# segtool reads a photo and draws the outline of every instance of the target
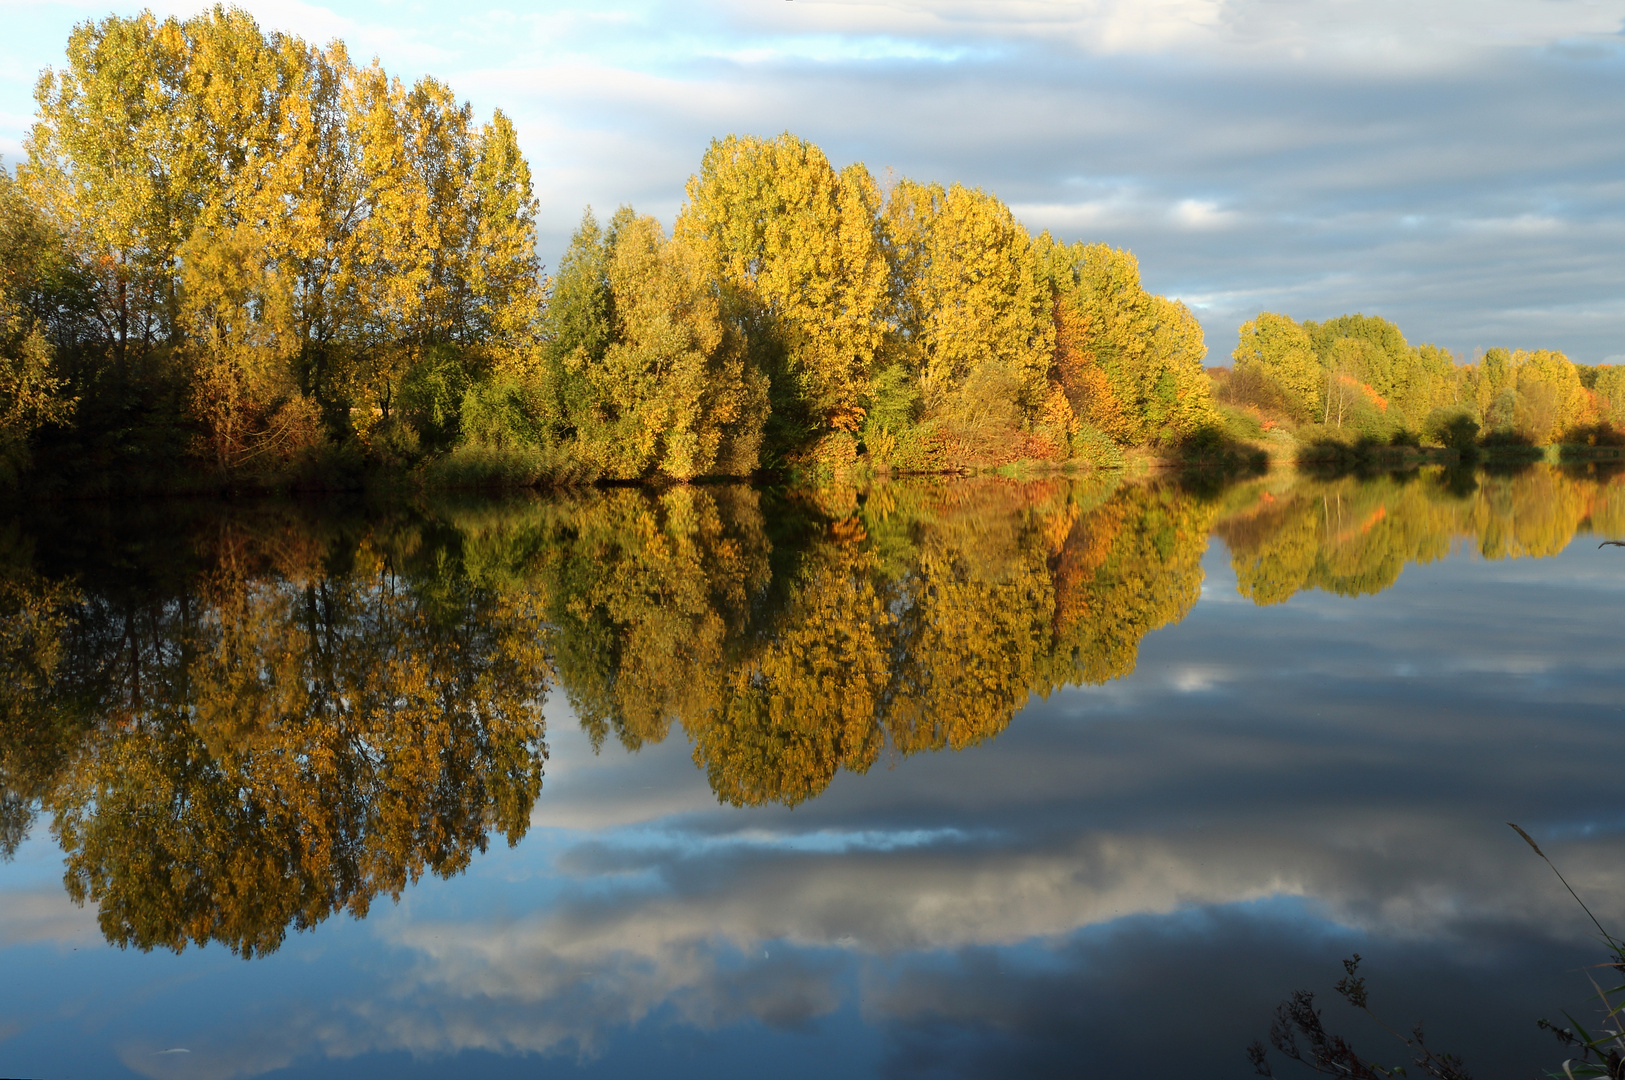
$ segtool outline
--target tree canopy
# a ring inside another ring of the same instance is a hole
[[[506,462],[525,482],[742,476],[784,464],[841,471],[863,454],[876,469],[933,470],[1033,459],[1100,458],[1108,442],[1174,445],[1218,424],[1199,364],[1206,351],[1199,326],[1184,305],[1143,291],[1132,254],[1031,235],[1003,201],[982,189],[898,179],[882,186],[861,162],[837,168],[816,145],[793,135],[720,137],[704,152],[672,230],[624,206],[602,224],[589,210],[553,278],[543,276],[534,248],[537,204],[515,126],[499,109],[485,120],[432,76],[407,85],[377,63],[357,65],[339,41],[321,47],[259,25],[242,9],[215,7],[195,17],[112,16],[75,27],[62,65],[41,74],[25,157],[0,183],[0,222],[8,263],[0,291],[0,448],[12,483],[39,459],[48,483],[113,490],[152,475],[205,474],[215,486],[275,484],[379,468],[478,469]]]
[[[1581,368],[1556,351],[1490,348],[1474,363],[1464,363],[1432,343],[1411,347],[1398,327],[1386,319],[1354,313],[1326,321],[1299,323],[1284,314],[1264,312],[1241,325],[1231,372],[1220,372],[1219,397],[1225,404],[1250,410],[1257,416],[1379,440],[1424,438],[1457,448],[1481,433],[1484,439],[1543,445],[1564,441],[1595,442],[1600,434],[1613,439],[1612,425],[1625,426],[1625,412],[1616,406],[1625,380],[1613,367]]]

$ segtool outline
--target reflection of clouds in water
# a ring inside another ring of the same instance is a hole
[[[1571,968],[1593,958],[1588,950],[1557,950],[1508,926],[1480,927],[1477,939],[1467,943],[1393,943],[1327,928],[1278,904],[1203,909],[1174,920],[1132,920],[1071,939],[1038,958],[1005,951],[971,949],[870,968],[864,987],[866,1015],[888,1031],[886,1075],[939,1077],[1055,1076],[1236,1078],[1253,1076],[1241,1047],[1266,1032],[1274,1006],[1293,986],[1316,988],[1329,1027],[1352,1036],[1363,1051],[1391,1064],[1401,1060],[1390,1037],[1343,1005],[1329,989],[1344,956],[1362,952],[1375,1009],[1404,1028],[1425,1017],[1431,1046],[1469,1052],[1469,1067],[1494,1069],[1493,1075],[1530,1075],[1552,1063],[1548,1035],[1535,1029],[1534,1018],[1576,997]]]
[[[118,1060],[133,1072],[158,1080],[228,1080],[259,1075],[291,1065],[305,1048],[310,1032],[308,1026],[313,1017],[306,1015],[282,1019],[272,1028],[245,1026],[233,1032],[229,1041],[207,1036],[183,1050],[136,1038],[118,1048]]]
[[[1609,590],[1539,604],[1509,590],[1504,566],[1464,561],[1408,568],[1392,590],[1358,599],[1306,592],[1275,608],[1202,602],[1182,625],[1147,635],[1134,676],[1037,700],[994,743],[838,776],[825,795],[794,810],[718,808],[680,732],[631,756],[611,747],[595,757],[570,716],[551,711],[554,758],[532,821],[547,831],[477,862],[449,909],[434,909],[421,889],[354,932],[375,944],[344,956],[372,974],[310,1006],[268,1005],[258,1021],[124,1047],[131,1069],[176,1080],[255,1075],[311,1054],[342,1059],[380,1051],[611,1054],[631,1026],[715,1030],[746,1023],[795,1032],[839,1014],[857,984],[864,1018],[886,1030],[894,1073],[994,1074],[999,1056],[1039,1075],[1085,1044],[1101,1046],[1100,1073],[1121,1076],[1129,1064],[1111,1058],[1136,1009],[1161,1008],[1182,978],[1226,988],[1199,1023],[1249,1032],[1311,963],[1334,975],[1337,956],[1356,947],[1429,988],[1469,971],[1546,976],[1589,958],[1587,928],[1557,884],[1502,823],[1512,817],[1533,828],[1605,920],[1625,921],[1625,839],[1602,810],[1616,802],[1618,673],[1607,649],[1618,609]],[[1227,551],[1215,543],[1205,563],[1210,593],[1235,595]],[[93,914],[56,932],[43,914],[7,942],[86,932]],[[1401,694],[1390,680],[1399,665],[1412,670]],[[1542,583],[1521,564],[1517,589]],[[1570,557],[1541,564],[1560,580]]]
[[[598,1055],[628,1026],[651,1021],[714,1030],[748,1020],[792,1030],[838,1010],[853,963],[863,975],[862,1006],[870,1022],[893,1028],[899,1060],[924,1053],[914,1038],[939,1023],[988,1030],[1029,1044],[1022,1053],[1046,1052],[1067,1043],[1041,1022],[1075,1016],[1084,1000],[1155,995],[1136,966],[1153,961],[1162,973],[1197,955],[1239,1001],[1264,1001],[1249,1015],[1204,1009],[1203,1024],[1257,1019],[1290,986],[1305,951],[1333,966],[1340,951],[1386,949],[1392,967],[1407,949],[1429,955],[1433,964],[1482,965],[1487,954],[1543,939],[1555,926],[1583,953],[1587,934],[1549,880],[1512,843],[1458,823],[1397,817],[1358,824],[1324,819],[1186,830],[1183,835],[1094,834],[1047,850],[1010,852],[957,840],[885,853],[787,851],[774,855],[705,843],[663,851],[629,847],[649,870],[632,889],[588,881],[545,910],[494,926],[490,920],[378,919],[376,930],[411,958],[390,998],[290,1022],[290,1035],[308,1050],[340,1058],[379,1048],[431,1055],[470,1050]],[[1616,874],[1581,883],[1617,919],[1625,882]],[[1618,865],[1621,852],[1590,847],[1592,863]],[[201,1056],[183,1074],[201,1077]]]
[[[595,1045],[607,1029],[677,1004],[720,1017],[721,978],[758,959],[765,943],[784,943],[825,961],[839,949],[865,970],[864,1012],[893,1029],[897,1070],[978,1071],[927,1037],[938,1024],[1018,1033],[1037,1050],[1076,1047],[1085,1028],[1113,1041],[1082,1003],[1156,1000],[1129,965],[1151,964],[1172,981],[1180,958],[1199,954],[1252,1011],[1224,1015],[1251,1023],[1297,980],[1306,954],[1334,964],[1351,943],[1407,973],[1388,989],[1396,1000],[1423,1003],[1418,985],[1518,966],[1528,987],[1551,988],[1570,959],[1588,960],[1588,928],[1547,871],[1502,824],[1511,815],[1532,823],[1605,921],[1625,922],[1625,841],[1584,808],[1608,803],[1619,734],[1588,706],[1606,701],[1616,678],[1595,664],[1595,635],[1613,619],[1606,594],[1565,608],[1565,618],[1505,623],[1481,563],[1466,576],[1450,566],[1413,567],[1406,587],[1360,601],[1389,630],[1372,642],[1325,632],[1324,596],[1275,610],[1240,636],[1226,633],[1234,606],[1198,608],[1184,634],[1151,634],[1137,677],[1036,702],[999,742],[999,750],[907,762],[889,775],[847,779],[790,818],[744,832],[726,811],[682,818],[705,842],[668,830],[599,834],[559,856],[587,881],[549,910],[493,931],[474,921],[391,928],[390,938],[417,954],[415,993],[456,1001],[495,1001],[587,1025],[553,1044]],[[890,815],[955,823],[891,851],[825,850],[844,822]],[[1080,937],[1020,976],[981,977],[976,966],[1036,944],[1039,954]],[[1244,708],[1213,715],[1213,701],[1187,692],[1219,684],[1226,671],[1250,685]],[[1106,699],[1132,706],[1141,723],[1103,726],[1080,719],[1079,709]],[[1379,676],[1404,663],[1416,698],[1401,704]],[[623,875],[632,888],[592,891],[592,868]],[[575,1009],[585,972],[599,973],[594,1009]],[[1561,998],[1547,994],[1519,1023]],[[1002,1006],[990,987],[1016,986]],[[834,965],[804,976],[834,981]]]
[[[95,906],[81,907],[74,904],[58,886],[26,890],[8,890],[0,894],[0,949],[35,943],[101,945],[103,938],[97,926]]]
[[[1186,665],[1169,672],[1166,680],[1174,689],[1182,693],[1196,693],[1214,690],[1221,685],[1234,680],[1237,673],[1229,669],[1213,665]]]

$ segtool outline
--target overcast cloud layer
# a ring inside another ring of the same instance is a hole
[[[249,0],[261,24],[318,40],[338,36],[400,75],[437,74],[484,112],[499,106],[514,116],[537,177],[544,259],[555,264],[585,203],[607,212],[628,201],[670,223],[708,139],[728,133],[793,131],[820,144],[837,164],[860,159],[874,170],[986,187],[1008,200],[1031,228],[1132,248],[1150,288],[1186,299],[1205,324],[1213,363],[1227,359],[1239,321],[1265,309],[1318,320],[1354,309],[1395,319],[1413,342],[1432,340],[1464,354],[1495,345],[1563,348],[1576,362],[1625,361],[1625,44],[1625,0],[1086,0],[889,0],[710,0],[488,6]],[[70,26],[107,8],[12,1],[0,50],[0,155],[16,160],[32,109],[30,86],[40,67],[59,62]],[[201,4],[155,4],[184,15]]]

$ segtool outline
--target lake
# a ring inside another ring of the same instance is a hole
[[[1331,993],[1344,957],[1359,952],[1377,1014],[1464,1058],[1476,1077],[1531,1076],[1566,1056],[1535,1020],[1596,1016],[1583,968],[1605,958],[1586,915],[1506,822],[1526,827],[1608,927],[1625,929],[1625,620],[1625,529],[1625,474],[1540,466],[1364,476],[1277,473],[1246,480],[955,477],[807,491],[729,486],[610,488],[531,498],[54,504],[24,508],[0,529],[0,971],[0,1076],[224,1080],[233,1077],[1250,1077],[1245,1051],[1293,989],[1315,989],[1330,1025],[1384,1064],[1409,1063],[1405,1050]]]

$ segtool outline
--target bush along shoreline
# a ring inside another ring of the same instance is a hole
[[[1625,367],[1577,365],[1559,351],[1491,348],[1469,364],[1434,344],[1410,345],[1397,325],[1381,317],[1353,314],[1318,323],[1266,311],[1241,325],[1231,367],[1208,368],[1216,404],[1229,437],[1265,450],[1274,458],[1309,462],[1458,461],[1597,461],[1625,459]]]

